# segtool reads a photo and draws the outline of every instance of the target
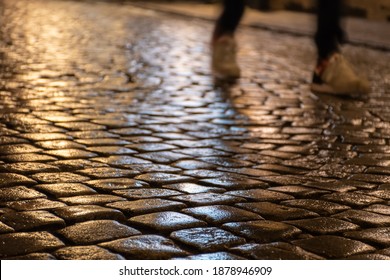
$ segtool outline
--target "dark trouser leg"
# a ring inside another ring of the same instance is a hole
[[[317,27],[317,31],[315,37],[315,42],[317,47],[319,59],[323,59],[328,57],[339,49],[339,44],[342,43],[344,34],[341,25],[341,18],[343,7],[343,0],[318,0],[318,4]]]
[[[243,15],[245,8],[245,0],[223,0],[223,11],[221,15],[218,19],[213,33],[213,39],[219,38],[224,35],[233,35],[238,26],[241,19]]]

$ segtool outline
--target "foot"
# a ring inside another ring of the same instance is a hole
[[[315,70],[313,75],[313,79],[311,89],[313,92],[320,93],[325,93],[339,95],[361,95],[369,92],[369,83],[366,79],[357,76],[351,66],[340,53],[335,53],[328,59],[321,61]]]
[[[212,65],[212,69],[213,73],[217,78],[226,79],[236,79],[240,77],[241,72],[239,66],[238,66],[236,57],[237,49],[236,43],[233,37],[225,35],[213,41],[211,45]]]

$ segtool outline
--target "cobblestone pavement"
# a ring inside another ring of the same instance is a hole
[[[315,55],[311,39],[247,28],[240,30],[240,60],[244,76],[234,85],[215,85],[209,72],[208,41],[212,26],[210,22],[171,16],[126,5],[108,3],[31,0],[2,0],[3,18],[1,30],[0,93],[0,258],[5,259],[374,259],[390,259],[390,98],[389,53],[359,47],[345,46],[345,53],[361,73],[368,75],[372,83],[372,92],[364,100],[312,95],[308,87]]]

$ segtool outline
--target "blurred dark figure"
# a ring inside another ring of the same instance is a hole
[[[369,89],[368,81],[357,76],[340,51],[340,44],[343,43],[344,33],[341,25],[341,21],[343,6],[343,0],[318,0],[317,15],[317,30],[314,39],[317,48],[318,60],[313,75],[313,79],[311,88],[315,92],[338,94],[350,94],[367,93]],[[224,0],[222,13],[216,23],[211,42],[212,50],[212,66],[214,74],[217,78],[228,79],[240,78],[240,69],[236,60],[236,42],[234,36],[236,30],[244,13],[245,7],[245,0]]]

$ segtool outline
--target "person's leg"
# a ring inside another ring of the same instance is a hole
[[[211,42],[212,68],[213,73],[217,78],[228,79],[234,79],[240,77],[241,72],[236,59],[237,48],[234,36],[235,32],[244,13],[245,7],[245,0],[223,0],[223,10],[220,16],[217,20],[212,36]]]
[[[342,0],[318,0],[317,29],[315,36],[315,42],[317,47],[318,59],[316,68],[313,75],[312,88],[314,92],[355,95],[355,94],[366,93],[369,91],[369,85],[367,80],[358,76],[350,65],[341,54],[340,45],[344,39],[344,33],[341,26],[341,17],[344,4]]]
[[[244,13],[245,8],[245,4],[244,0],[223,0],[223,10],[221,14],[216,23],[215,28],[213,34],[213,40],[225,35],[233,36],[235,32]]]
[[[315,35],[315,42],[317,47],[318,55],[319,59],[325,59],[334,53],[339,51],[339,45],[343,42],[344,34],[341,25],[341,21],[343,6],[343,0],[318,0],[317,9],[317,31]]]

